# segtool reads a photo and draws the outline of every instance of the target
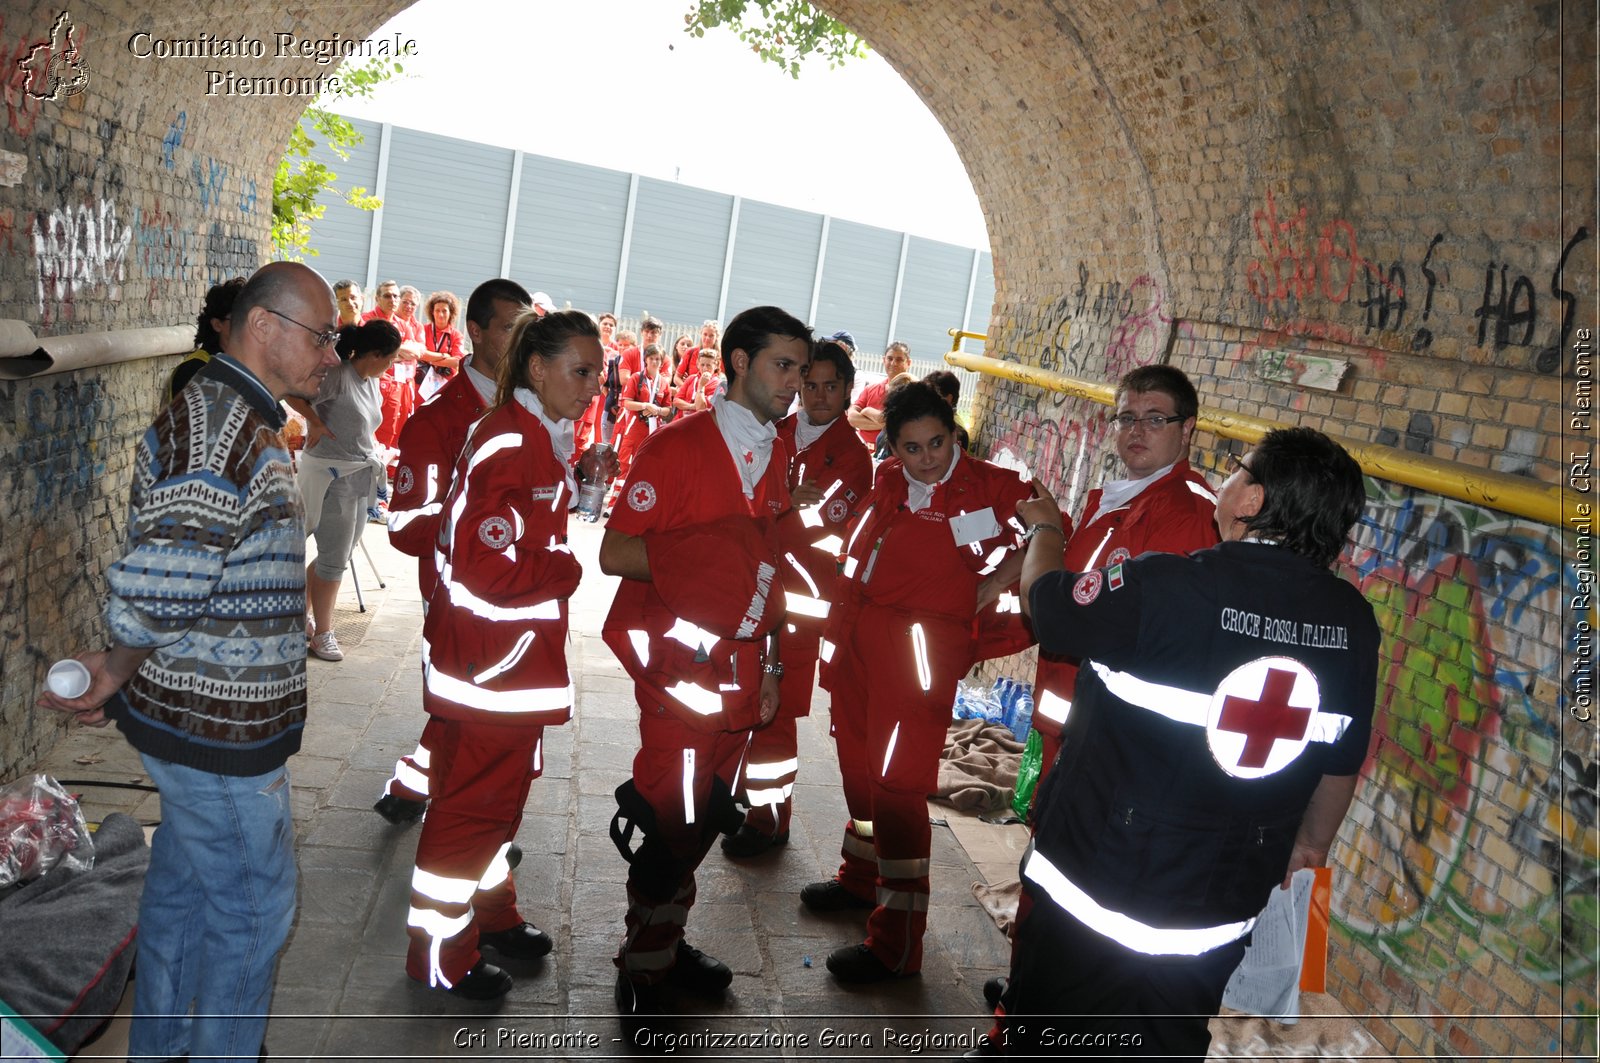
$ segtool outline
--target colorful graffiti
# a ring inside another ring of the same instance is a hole
[[[1574,577],[1565,562],[1558,530],[1369,480],[1369,500],[1350,559],[1358,585],[1372,604],[1385,637],[1374,723],[1375,748],[1346,833],[1349,874],[1336,879],[1335,918],[1359,940],[1423,984],[1474,964],[1484,950],[1532,980],[1550,981],[1594,971],[1593,932],[1575,933],[1574,928],[1596,926],[1595,883],[1600,860],[1594,792],[1595,765],[1559,749],[1563,703],[1559,647],[1542,633],[1548,618],[1560,615]]]

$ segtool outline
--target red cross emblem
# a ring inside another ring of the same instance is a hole
[[[512,527],[509,521],[503,517],[493,516],[484,520],[479,527],[478,532],[480,539],[486,546],[496,550],[503,550],[509,545],[512,539]]]
[[[753,465],[754,461],[754,455],[752,451],[746,450],[743,454],[743,460],[748,465]]]
[[[1302,663],[1282,656],[1258,659],[1235,669],[1222,681],[1212,699],[1207,731],[1208,743],[1220,767],[1237,778],[1256,778],[1277,772],[1296,759],[1308,743],[1311,720],[1321,704],[1315,676]]]

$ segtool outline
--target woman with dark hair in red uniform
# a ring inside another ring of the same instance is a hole
[[[567,514],[576,494],[572,456],[573,424],[598,392],[603,362],[598,329],[587,313],[565,311],[519,316],[504,359],[494,406],[475,426],[456,464],[452,486],[444,499],[437,551],[438,571],[423,630],[424,708],[443,725],[431,748],[430,805],[419,842],[412,884],[407,974],[426,985],[473,999],[494,999],[511,989],[511,976],[480,956],[483,945],[512,960],[536,959],[549,952],[552,940],[520,915],[508,857],[532,780],[541,774],[543,729],[570,720],[573,691],[566,664],[567,603],[583,571],[566,544]]]
[[[894,390],[884,404],[885,432],[892,450],[852,530],[822,652],[821,684],[833,695],[832,720],[849,814],[838,877],[804,887],[800,899],[812,910],[870,909],[865,942],[830,954],[828,968],[840,982],[871,982],[920,972],[928,903],[931,835],[925,798],[934,788],[957,683],[977,660],[996,653],[980,640],[980,619],[999,606],[1014,609],[1022,557],[1013,520],[1016,504],[1033,493],[1015,473],[962,454],[956,446],[953,409],[931,385],[918,381]],[[997,652],[1014,652],[1014,641]]]

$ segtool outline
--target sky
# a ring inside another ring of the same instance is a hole
[[[731,30],[717,28],[696,39],[682,31],[690,0],[533,0],[517,4],[487,0],[421,0],[372,35],[391,38],[397,32],[416,41],[417,54],[405,61],[406,79],[382,85],[373,99],[342,102],[336,109],[360,117],[682,183],[910,233],[967,247],[989,248],[983,217],[969,179],[946,133],[909,87],[876,52],[832,70],[819,58],[804,63],[798,80],[754,54]]]

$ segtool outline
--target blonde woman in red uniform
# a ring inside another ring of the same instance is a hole
[[[481,958],[480,946],[517,961],[548,954],[552,940],[521,916],[507,857],[531,783],[542,771],[542,730],[570,719],[573,693],[566,662],[567,600],[578,584],[582,568],[566,545],[567,513],[576,495],[572,457],[573,424],[598,392],[603,362],[598,329],[587,313],[563,310],[541,318],[529,311],[518,317],[501,370],[495,404],[470,434],[445,497],[438,541],[438,574],[423,627],[424,708],[443,725],[431,751],[430,807],[421,833],[412,883],[407,972],[413,980],[472,999],[497,999],[512,987],[510,974]]]
[[[920,972],[929,893],[930,830],[925,796],[934,788],[957,683],[981,655],[977,617],[1013,595],[1023,560],[1013,520],[1016,504],[1033,493],[1015,473],[964,455],[956,448],[953,409],[930,384],[915,382],[894,390],[884,404],[885,430],[894,457],[879,468],[876,484],[852,530],[835,603],[822,649],[822,685],[833,694],[832,722],[850,817],[842,848],[843,862],[836,878],[804,887],[800,898],[811,910],[871,909],[864,943],[835,950],[827,967],[841,983],[873,982]]]

